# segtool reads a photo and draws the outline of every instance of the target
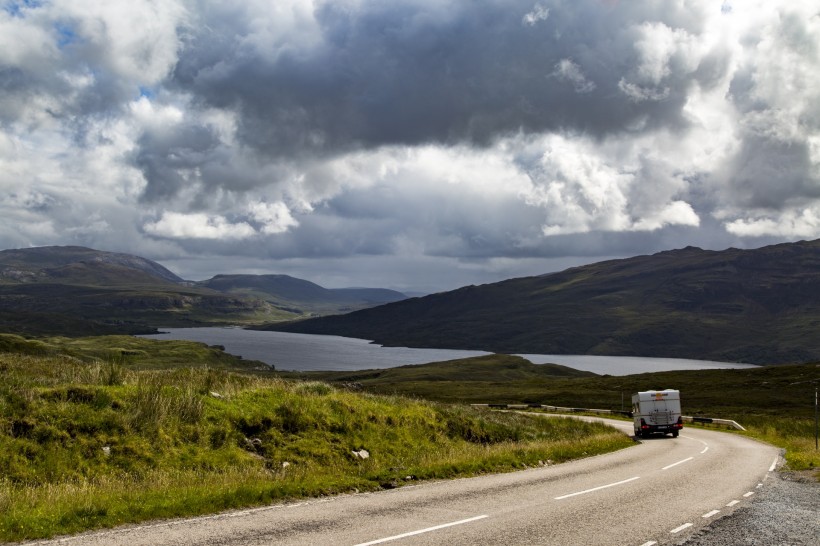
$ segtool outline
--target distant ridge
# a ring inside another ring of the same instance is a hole
[[[652,356],[770,364],[820,360],[820,241],[803,241],[747,250],[710,251],[692,247],[577,267],[556,273],[477,286],[407,300],[349,314],[266,326],[270,330],[337,335],[369,339],[383,345],[486,350],[491,352]]]
[[[383,289],[326,289],[308,281],[283,275],[218,275],[207,281],[197,282],[184,280],[156,262],[135,255],[101,251],[79,246],[48,246],[0,251],[0,331],[29,335],[59,335],[74,336],[116,333],[150,333],[163,326],[243,325],[285,320],[307,315],[313,316],[347,312],[407,298],[402,293]]]
[[[0,279],[21,282],[42,282],[52,277],[62,278],[64,282],[71,277],[72,269],[77,273],[84,269],[91,274],[91,280],[83,274],[83,281],[102,282],[103,276],[93,279],[93,270],[100,272],[104,269],[96,266],[102,265],[115,266],[143,273],[155,278],[174,283],[182,282],[182,279],[161,265],[153,261],[129,254],[101,251],[79,246],[46,246],[21,249],[0,250]]]
[[[359,288],[327,289],[309,281],[280,274],[256,275],[235,275],[222,274],[196,284],[201,286],[227,293],[253,293],[264,299],[272,298],[290,302],[294,305],[300,305],[309,307],[335,305],[362,307],[394,302],[406,299],[406,295],[393,290],[374,288]]]

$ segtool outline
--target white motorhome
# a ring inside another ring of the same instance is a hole
[[[667,389],[662,391],[652,391],[638,392],[632,396],[632,410],[635,436],[646,437],[654,433],[670,433],[676,438],[683,427],[681,413],[680,394],[678,390]]]

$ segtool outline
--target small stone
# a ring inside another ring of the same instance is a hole
[[[283,469],[288,467],[292,464],[291,463],[287,461],[283,461],[281,464],[281,465]]]
[[[101,448],[105,456],[108,457],[111,455],[111,450],[110,446],[105,446]]]
[[[353,450],[352,453],[355,457],[364,460],[364,459],[368,459],[370,457],[370,453],[365,449],[358,450],[360,451]]]

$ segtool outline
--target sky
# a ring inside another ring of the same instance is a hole
[[[689,246],[718,250],[820,238],[820,8],[816,1],[614,0],[247,0],[243,2],[168,0],[0,0],[0,249],[73,244],[139,255],[159,262],[184,278],[199,281],[221,273],[288,274],[329,287],[385,287],[410,292],[431,292],[562,270],[571,266]]]

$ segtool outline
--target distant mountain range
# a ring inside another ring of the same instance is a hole
[[[185,281],[158,263],[133,255],[100,251],[82,247],[58,247],[54,246],[0,251],[0,331],[28,334],[73,335],[151,332],[162,326],[196,326],[219,324],[250,324],[335,313],[342,313],[404,299],[404,295],[393,290],[361,288],[326,289],[311,282],[283,275],[220,275],[205,281]]]
[[[270,330],[347,336],[368,339],[383,345],[483,350],[512,353],[622,355],[688,358],[768,364],[820,360],[820,240],[776,245],[753,250],[708,251],[692,247],[626,259],[602,262],[541,276],[515,279],[416,298],[342,315],[267,326]]]

